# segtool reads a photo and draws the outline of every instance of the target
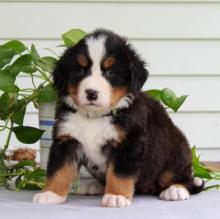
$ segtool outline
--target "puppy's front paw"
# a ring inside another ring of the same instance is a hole
[[[181,186],[173,185],[171,186],[167,189],[161,192],[159,197],[161,198],[159,199],[170,201],[176,201],[185,200],[189,199],[190,195],[188,191],[185,187]]]
[[[44,204],[61,204],[65,202],[66,201],[66,197],[64,197],[60,196],[55,193],[50,191],[46,191],[46,192],[39,193],[34,196],[32,201],[35,203]]]
[[[107,207],[119,207],[117,208],[123,207],[127,207],[131,205],[131,200],[130,200],[127,198],[121,195],[117,195],[105,194],[103,197],[102,202],[102,206]]]

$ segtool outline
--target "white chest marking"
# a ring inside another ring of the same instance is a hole
[[[115,127],[111,122],[111,117],[92,118],[88,118],[84,117],[81,113],[77,112],[75,113],[69,113],[64,117],[65,121],[59,125],[59,135],[67,135],[71,136],[76,139],[81,143],[83,148],[83,152],[88,158],[99,166],[103,172],[105,172],[106,166],[106,158],[102,155],[100,147],[104,145],[107,141],[112,139],[117,140],[118,138],[118,133]]]

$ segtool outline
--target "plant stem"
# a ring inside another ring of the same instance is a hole
[[[219,189],[220,187],[220,185],[218,184],[214,184],[216,185],[209,186],[205,188],[204,187],[204,191],[206,191],[212,188],[214,188]]]
[[[33,86],[34,86],[34,90],[38,89],[37,88],[35,84],[33,74],[31,74],[31,78]]]
[[[0,129],[0,131],[2,131],[6,129],[10,130],[10,128],[6,126],[0,126],[2,129]]]
[[[3,153],[5,153],[8,148],[10,142],[12,131],[13,126],[13,122],[11,120],[10,122],[10,126],[8,135],[6,141],[5,145],[3,147]]]

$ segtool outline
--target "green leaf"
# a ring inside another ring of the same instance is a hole
[[[32,56],[30,54],[26,54],[21,56],[10,66],[9,66],[8,70],[9,70],[11,74],[16,75],[21,72],[26,73],[33,73],[37,71],[37,69],[34,65],[33,63]]]
[[[6,92],[2,94],[0,98],[0,119],[5,120],[6,120],[11,113],[14,109],[16,105],[17,101],[17,94],[12,93],[8,93]],[[20,106],[18,110],[22,109],[20,108]]]
[[[68,31],[63,34],[62,35],[63,40],[65,45],[67,46],[65,47],[69,47],[73,46],[78,43],[81,39],[85,37],[86,34],[87,33],[82,30],[78,29],[72,29]]]
[[[5,152],[4,154],[3,150],[0,149],[0,174],[2,174],[2,175],[6,173],[6,167],[4,163],[5,156]],[[4,176],[0,176],[0,186],[5,186],[5,185],[7,182],[7,178]]]
[[[8,48],[13,50],[14,52],[18,54],[26,50],[27,49],[25,45],[21,42],[17,40],[12,40],[3,45],[5,47],[3,48]]]
[[[13,113],[12,117],[12,121],[17,124],[22,126],[23,124],[25,114],[26,110],[26,107],[22,108],[20,110],[18,109]]]
[[[36,165],[35,161],[31,160],[23,160],[14,165],[9,168],[12,169],[18,169],[28,167],[32,167],[32,168],[36,167]]]
[[[164,88],[161,92],[161,99],[166,106],[167,106],[176,112],[177,112],[177,111],[183,103],[187,97],[186,95],[180,97],[176,97],[176,95],[174,91],[168,88]]]
[[[13,107],[13,113],[11,118],[13,122],[19,125],[23,125],[24,118],[26,110],[26,107],[27,103],[25,99],[19,99],[21,100],[16,100],[16,104]]]
[[[10,106],[9,102],[10,104],[10,98],[8,93],[3,93],[0,98],[0,119],[5,120],[6,120],[9,113],[8,111],[9,111]]]
[[[51,57],[45,57],[41,58],[35,46],[35,45],[32,44],[31,49],[31,54],[34,64],[41,68],[41,69],[46,71],[51,72],[54,64],[57,60],[55,58]]]
[[[19,89],[16,85],[14,85],[15,78],[11,75],[10,75],[8,71],[2,70],[0,72],[0,90],[10,93],[16,93],[20,90]]]
[[[184,96],[177,97],[176,101],[175,112],[178,111],[178,110],[185,101],[188,96],[189,95],[182,95]]]
[[[196,156],[196,148],[195,145],[192,149],[192,160],[193,168],[194,176],[195,176],[208,179],[212,179],[212,177],[208,169],[207,169],[200,164],[199,157]]]
[[[12,59],[16,53],[13,49],[4,47],[5,46],[0,46],[0,69],[11,62]]]
[[[21,190],[23,187],[23,182],[21,178],[22,178],[22,176],[18,176],[15,181],[15,186],[17,190]]]
[[[32,44],[31,47],[31,55],[34,61],[40,59],[40,57],[39,53],[38,53],[36,48],[34,44]]]
[[[28,126],[19,126],[12,128],[12,130],[15,134],[18,140],[23,143],[30,144],[34,143],[39,140],[42,135],[44,132],[44,130],[43,130]]]
[[[56,63],[57,63],[57,59],[53,57],[47,56],[46,57],[42,57],[42,60],[44,64],[44,70],[49,71],[47,72],[52,72],[54,68]]]
[[[45,182],[46,180],[46,170],[39,168],[38,168],[33,171],[29,171],[29,173],[27,175],[27,179],[29,180],[33,180],[37,182]]]
[[[38,102],[40,103],[49,102],[53,102],[57,100],[57,94],[54,88],[51,84],[49,84],[43,88],[42,89],[39,94],[37,98]]]
[[[146,91],[147,94],[153,98],[158,101],[161,101],[161,91],[156,89],[152,89],[154,90],[150,90]]]

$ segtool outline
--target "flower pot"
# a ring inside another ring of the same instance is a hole
[[[39,123],[40,129],[45,130],[45,131],[40,140],[40,167],[46,169],[47,165],[48,158],[49,154],[50,147],[52,143],[52,131],[55,120],[54,118],[55,114],[55,110],[56,104],[55,102],[52,102],[48,103],[41,103],[39,106]],[[80,173],[81,176],[84,177],[90,177],[90,175],[86,170],[85,168],[81,168]]]
[[[48,158],[50,147],[52,143],[52,130],[54,123],[55,119],[54,119],[56,103],[54,102],[50,102],[52,103],[43,103],[39,104],[39,123],[40,129],[45,130],[45,131],[40,140],[40,159],[41,167],[45,169],[47,165]]]

